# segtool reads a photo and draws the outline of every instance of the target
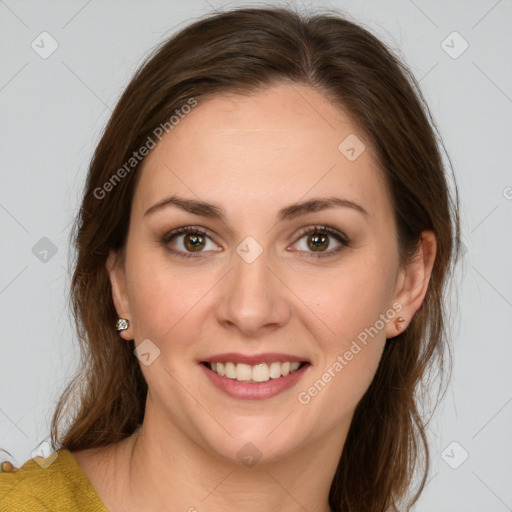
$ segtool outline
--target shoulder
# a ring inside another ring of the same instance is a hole
[[[86,512],[109,512],[86,476],[69,450],[61,449],[54,452],[45,458],[39,457],[32,458],[16,471],[0,473],[0,512],[48,512],[58,510],[80,510]]]

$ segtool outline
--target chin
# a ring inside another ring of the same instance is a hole
[[[298,446],[303,444],[304,432],[301,428],[301,439],[295,439],[291,435],[294,429],[289,425],[284,426],[291,418],[287,419],[283,424],[279,425],[287,415],[278,418],[272,417],[259,418],[249,417],[244,420],[234,420],[230,423],[224,422],[223,426],[229,433],[223,431],[223,435],[219,435],[218,430],[205,433],[204,440],[213,453],[231,462],[251,466],[257,463],[270,463],[278,461],[296,452]]]

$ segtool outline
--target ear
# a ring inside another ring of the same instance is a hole
[[[119,318],[123,318],[129,320],[130,326],[125,330],[120,332],[119,335],[126,340],[132,340],[133,336],[132,317],[129,305],[128,297],[126,293],[126,280],[124,266],[124,253],[110,250],[109,255],[106,261],[105,265],[109,274],[111,285],[113,302]]]
[[[401,270],[397,282],[397,286],[394,301],[394,303],[399,303],[402,307],[396,318],[400,317],[404,318],[404,322],[399,322],[400,327],[398,330],[396,319],[387,324],[386,333],[386,338],[393,338],[405,330],[409,324],[412,318],[423,302],[427,291],[435,259],[437,245],[435,236],[432,231],[423,231],[415,253],[413,257],[404,266]]]

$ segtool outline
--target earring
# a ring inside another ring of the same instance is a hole
[[[401,324],[403,322],[406,320],[404,317],[399,317],[395,322],[395,328],[399,331],[401,331],[403,328]]]
[[[127,329],[128,329],[129,325],[129,321],[126,319],[119,318],[116,323],[116,329],[118,333]]]

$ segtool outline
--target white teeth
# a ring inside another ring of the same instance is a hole
[[[269,370],[270,378],[277,378],[281,376],[281,363],[277,362],[271,362]]]
[[[249,365],[240,363],[236,365],[236,380],[242,381],[246,381],[251,380],[251,366]]]
[[[231,362],[227,362],[226,364],[225,362],[225,376],[232,379],[236,378],[236,366],[235,364]]]
[[[253,366],[252,371],[252,380],[256,382],[264,382],[269,380],[270,378],[268,365],[265,363],[264,363]]]
[[[230,362],[220,363],[210,363],[210,368],[215,372],[222,377],[226,377],[235,380],[247,382],[265,382],[271,379],[279,378],[297,370],[301,367],[301,362],[273,362],[269,364],[265,363],[256,364],[252,366],[247,364]]]

